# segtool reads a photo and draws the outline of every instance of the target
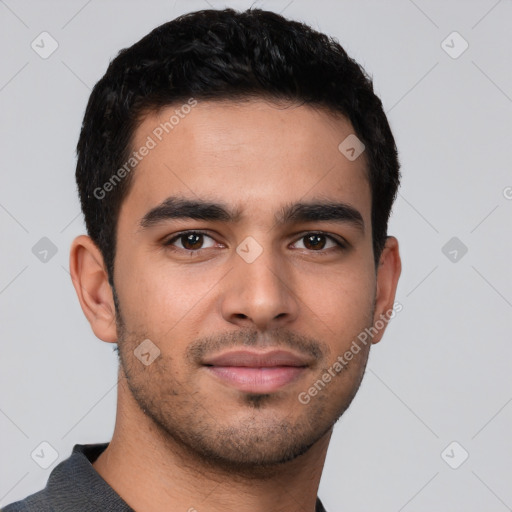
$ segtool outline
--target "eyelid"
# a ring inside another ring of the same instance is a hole
[[[308,230],[310,231],[305,231],[296,236],[295,241],[299,240],[307,235],[320,235],[324,236],[332,241],[337,244],[338,248],[342,249],[346,249],[349,245],[347,241],[342,237],[338,235],[332,234],[332,233],[319,230]],[[325,252],[325,250],[320,250],[318,251],[308,251],[311,252],[319,252],[317,253]]]
[[[347,249],[349,245],[347,241],[343,238],[330,233],[319,230],[308,230],[295,234],[293,243],[297,242],[308,235],[315,235],[315,234],[324,236],[334,242],[338,246],[324,250],[324,249],[316,251],[312,250],[308,250],[308,252],[315,253],[322,253],[327,251],[330,249]],[[163,242],[164,247],[170,246],[181,237],[190,234],[199,234],[210,238],[218,243],[222,243],[216,241],[214,236],[208,232],[200,229],[189,229],[174,234]],[[185,251],[189,253],[193,253],[209,248],[203,248],[192,250],[184,249],[177,247],[176,249]]]
[[[169,238],[164,239],[163,245],[168,246],[183,236],[190,234],[199,234],[210,238],[213,240],[215,240],[214,236],[205,231],[201,230],[194,230],[196,229],[191,230],[186,230],[174,234]],[[202,249],[197,249],[195,250],[189,250],[186,252],[194,252]]]

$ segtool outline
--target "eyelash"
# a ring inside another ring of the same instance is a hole
[[[320,255],[328,253],[333,249],[337,251],[348,249],[347,244],[328,234],[320,231],[312,231],[310,232],[306,232],[296,239],[297,241],[302,239],[309,235],[320,235],[329,239],[335,243],[337,247],[333,247],[326,249],[316,250],[307,250],[311,253]],[[167,248],[178,251],[184,251],[193,255],[202,250],[204,248],[192,250],[172,246],[173,243],[183,237],[190,234],[203,235],[208,237],[214,239],[211,235],[206,232],[199,230],[191,230],[187,231],[184,231],[175,235],[162,244]]]

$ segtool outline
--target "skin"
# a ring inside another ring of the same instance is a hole
[[[200,102],[137,166],[131,188],[119,212],[114,278],[119,308],[117,314],[102,255],[88,236],[76,237],[71,249],[70,270],[81,306],[97,338],[118,345],[120,359],[117,419],[111,444],[92,466],[137,511],[188,510],[267,512],[271,510],[313,512],[325,457],[334,424],[350,404],[361,382],[371,343],[363,348],[337,376],[306,405],[299,403],[298,394],[308,390],[363,331],[392,308],[401,267],[397,240],[389,236],[376,269],[372,247],[371,196],[364,155],[351,162],[340,153],[337,145],[355,131],[348,120],[308,106],[279,105],[261,100],[242,102]],[[269,394],[250,394],[215,379],[200,363],[199,355],[213,355],[238,346],[286,348],[311,357],[311,364],[299,379]],[[169,219],[144,229],[139,224],[144,215],[171,195],[214,200],[242,210],[238,222]],[[346,203],[362,214],[364,231],[352,222],[316,221],[276,224],[274,216],[286,203],[327,200]],[[148,115],[134,133],[133,148],[140,148],[157,125],[170,117],[176,105]],[[164,243],[186,229],[207,231],[194,254],[183,238],[166,247]],[[133,353],[144,339],[151,339],[161,354],[147,367]],[[250,264],[235,251],[248,235],[256,240],[263,252]],[[321,231],[346,242],[342,250],[330,239],[321,237],[319,247],[309,244],[306,234]],[[383,328],[371,341],[376,344],[382,338]]]

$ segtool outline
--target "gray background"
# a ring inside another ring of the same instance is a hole
[[[278,0],[253,3],[307,23],[338,38],[344,47],[374,78],[375,89],[385,105],[400,150],[403,182],[389,230],[400,239],[404,267],[397,296],[403,308],[390,325],[384,340],[373,348],[365,378],[354,403],[335,428],[319,492],[328,511],[504,511],[512,508],[512,403],[510,317],[512,305],[511,248],[512,182],[511,163],[512,67],[511,34],[512,4],[511,0],[447,1],[334,1]],[[97,341],[82,313],[68,274],[68,253],[72,238],[85,231],[74,184],[75,147],[86,102],[92,88],[118,50],[135,42],[154,27],[185,12],[226,5],[219,1],[45,1],[0,0],[0,52],[1,164],[0,219],[3,243],[0,263],[1,365],[0,429],[1,433],[0,506],[42,489],[52,468],[70,454],[73,444],[109,441],[113,431],[116,399],[116,359],[112,345]],[[45,440],[60,454],[50,467],[42,469],[30,455]],[[46,30],[60,45],[50,57],[44,60],[30,46]],[[45,254],[45,237],[52,241],[57,252]],[[457,30],[470,47],[456,59],[465,42],[450,33]],[[230,1],[227,5],[246,9],[250,1]],[[466,450],[470,457],[454,470],[461,461]],[[458,239],[443,250],[452,236]]]

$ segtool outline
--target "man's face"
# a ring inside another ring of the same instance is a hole
[[[143,147],[151,136],[157,144],[137,166],[130,191],[124,201],[119,216],[114,281],[119,302],[118,339],[121,367],[136,403],[165,436],[195,454],[225,467],[248,468],[291,460],[304,452],[327,433],[349,405],[359,386],[368,357],[369,343],[306,404],[298,398],[326,373],[363,330],[373,324],[377,283],[372,246],[371,194],[363,155],[352,162],[338,150],[338,145],[354,131],[349,122],[305,106],[280,108],[260,100],[241,104],[200,101],[160,142],[153,131],[173,114],[179,104],[148,116],[136,131],[132,149]],[[235,350],[266,353],[276,348],[299,355],[300,366],[271,363],[240,368],[243,358],[215,363],[216,356]],[[184,200],[216,203],[240,217],[231,221],[210,207],[208,218],[172,217],[172,207],[158,209],[170,196]],[[295,203],[338,203],[347,208],[303,210],[304,215],[281,215]],[[155,345],[161,353],[147,366],[133,352],[147,339],[146,361],[152,358]]]

